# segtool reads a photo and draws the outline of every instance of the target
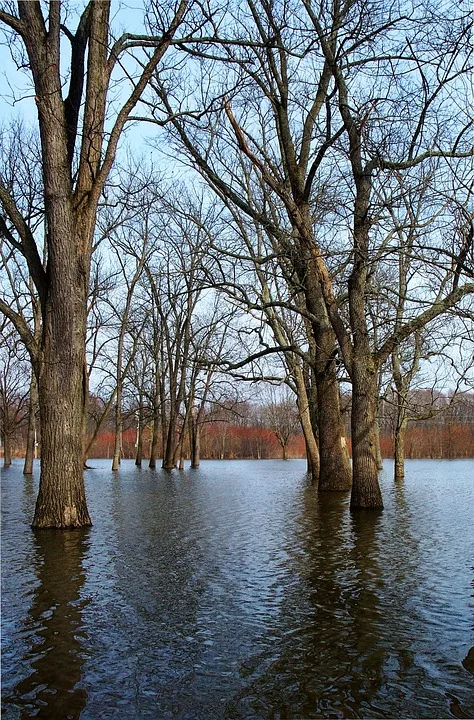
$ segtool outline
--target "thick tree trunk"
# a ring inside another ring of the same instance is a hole
[[[83,278],[77,278],[70,265],[71,272],[69,278],[65,271],[52,280],[53,288],[51,296],[55,300],[49,307],[43,322],[44,347],[38,382],[38,393],[42,438],[41,469],[39,491],[33,523],[34,527],[69,528],[90,525],[91,521],[86,504],[83,470],[83,412],[85,400],[84,376],[85,318],[86,305]]]
[[[377,402],[377,392],[376,373],[372,359],[363,355],[354,358],[352,384],[352,403],[351,426],[353,469],[353,482],[351,500],[351,509],[363,508],[382,509],[383,505],[378,479],[377,448],[376,418]]]
[[[351,472],[349,456],[346,441],[344,423],[340,406],[339,384],[337,378],[335,356],[335,340],[333,330],[325,323],[315,329],[315,337],[317,346],[316,367],[316,377],[318,404],[318,417],[320,464],[320,470],[319,491],[348,491],[351,487]]]
[[[25,459],[23,473],[25,475],[31,475],[33,472],[33,464],[35,453],[36,429],[36,422],[37,394],[37,387],[36,380],[33,372],[30,383],[29,405],[28,414],[27,438]]]
[[[320,470],[319,475],[319,491],[348,491],[351,486],[351,472],[349,456],[346,444],[344,425],[340,407],[339,385],[337,377],[336,358],[336,339],[328,315],[312,252],[314,243],[310,229],[301,247],[303,264],[300,269],[300,276],[304,286],[307,308],[316,319],[310,324],[314,339],[315,355],[315,365],[314,369],[317,389],[318,433]],[[312,227],[308,218],[307,219],[308,228]]]

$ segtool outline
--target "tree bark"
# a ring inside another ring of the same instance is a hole
[[[43,528],[51,527],[64,528],[85,526],[91,524],[86,502],[83,472],[83,416],[85,393],[83,372],[86,324],[85,311],[86,306],[85,285],[81,276],[70,267],[71,273],[58,273],[55,279],[55,303],[50,305],[44,319],[44,336],[43,359],[38,380],[38,392],[42,438],[41,469],[39,492],[32,526]],[[64,270],[65,259],[62,264]]]
[[[9,433],[3,433],[3,438],[4,460],[3,464],[5,468],[11,466],[11,438]]]
[[[377,387],[376,374],[372,358],[358,356],[354,358],[352,384],[352,403],[351,426],[353,469],[353,481],[351,499],[351,509],[363,508],[382,509],[383,505],[378,479],[377,450],[376,417],[377,402],[376,397]]]
[[[33,472],[33,464],[35,453],[36,429],[36,410],[38,401],[36,380],[33,372],[30,382],[30,388],[28,416],[27,438],[25,459],[23,473],[25,475],[31,475]]]
[[[403,482],[405,475],[404,471],[405,451],[405,438],[407,423],[406,419],[397,418],[397,426],[395,432],[394,464],[394,478],[395,482]]]
[[[192,418],[190,426],[191,430],[191,468],[195,469],[199,468],[200,464],[200,452],[201,430],[201,425],[198,421],[198,418]]]
[[[318,277],[313,264],[312,253],[305,250],[304,282],[306,301],[308,309],[316,319],[311,325],[315,346],[314,368],[317,392],[317,406],[319,453],[320,460],[319,483],[319,491],[348,491],[351,486],[351,473],[349,457],[346,442],[344,424],[341,412],[336,362],[336,339],[328,317]]]

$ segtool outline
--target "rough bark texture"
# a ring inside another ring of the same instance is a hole
[[[351,499],[351,509],[368,508],[379,509],[383,508],[382,497],[378,480],[376,419],[376,374],[372,359],[358,356],[353,362],[351,433],[352,439],[353,481]]]
[[[403,420],[397,422],[396,432],[395,430],[394,467],[394,480],[397,482],[403,482],[405,475],[404,471],[405,451],[405,437],[407,422],[404,418]]]
[[[335,336],[329,320],[317,275],[312,266],[311,253],[306,253],[305,290],[307,307],[317,320],[312,325],[315,347],[315,376],[317,391],[318,433],[320,462],[319,479],[319,491],[347,491],[351,486],[351,473],[348,450],[346,444],[344,425],[340,407],[339,386],[336,365],[336,345]]]
[[[23,473],[25,475],[31,475],[33,472],[33,463],[35,455],[36,425],[37,391],[36,380],[33,373],[30,383],[30,390],[28,414],[27,438],[25,459]]]

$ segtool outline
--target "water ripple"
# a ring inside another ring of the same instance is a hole
[[[213,718],[474,717],[474,696],[472,679],[474,530],[472,521],[474,462],[408,461],[405,486],[393,486],[388,462],[383,479],[384,513],[350,515],[348,495],[318,496],[308,482],[302,461],[206,462],[199,471],[173,472],[138,470],[126,461],[117,475],[111,473],[107,462],[98,461],[86,475],[93,528],[79,533],[33,533],[29,526],[36,493],[36,483],[23,479],[19,463],[2,476],[3,705],[6,717],[95,718]]]

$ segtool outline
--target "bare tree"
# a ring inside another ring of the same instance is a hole
[[[21,45],[34,87],[41,147],[47,254],[47,268],[43,267],[35,235],[3,179],[0,183],[0,194],[4,215],[1,222],[1,234],[26,260],[40,300],[43,332],[39,343],[13,307],[1,299],[0,309],[15,325],[29,352],[37,379],[42,432],[42,451],[40,486],[33,525],[37,527],[73,527],[91,524],[84,491],[82,432],[87,383],[85,372],[86,317],[90,267],[97,205],[114,161],[120,137],[133,110],[138,104],[149,81],[170,45],[186,9],[185,0],[169,16],[162,12],[163,26],[146,38],[126,33],[113,42],[110,25],[110,2],[89,2],[80,17],[75,32],[64,26],[64,4],[56,1],[48,3],[46,11],[40,1],[18,2],[18,14],[0,10],[0,19],[10,40]],[[116,97],[112,98],[111,88],[121,66],[131,88],[125,97],[121,94],[120,110],[112,110]],[[68,38],[71,47],[67,98],[63,98],[64,79],[61,70],[64,66],[60,51],[62,38]],[[137,54],[144,46],[146,50],[139,59]],[[136,73],[131,69],[134,56]]]

